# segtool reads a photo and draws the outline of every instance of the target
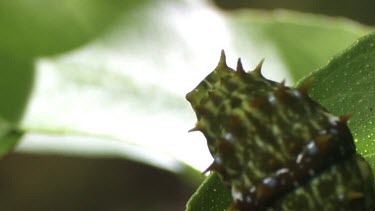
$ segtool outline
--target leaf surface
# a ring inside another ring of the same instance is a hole
[[[54,0],[50,1],[37,0],[32,2],[24,0],[17,0],[13,1],[0,1],[0,97],[3,101],[0,105],[0,115],[7,121],[15,123],[19,122],[22,117],[35,82],[34,62],[38,57],[59,54],[77,47],[95,38],[107,29],[121,16],[131,15],[133,10],[144,5],[144,1],[128,1],[112,0],[108,1],[92,0],[68,0],[58,1]],[[0,149],[2,155],[11,149],[19,140],[11,138],[4,138],[4,140],[0,140]],[[128,16],[129,25],[134,24]]]
[[[369,163],[375,174],[375,85],[373,82],[375,79],[375,34],[371,34],[362,38],[350,47],[333,58],[328,64],[312,74],[305,79],[306,80],[313,78],[314,82],[309,92],[310,96],[321,104],[331,112],[338,116],[346,114],[350,112],[353,114],[348,123],[354,138],[357,150]]]
[[[7,154],[17,143],[23,134],[23,132],[16,127],[14,125],[2,118],[0,118],[0,158],[1,158]]]
[[[227,207],[229,207],[232,200],[230,193],[227,188],[223,186],[219,177],[216,173],[211,173],[194,194],[189,201],[186,208],[186,211],[221,211],[219,210],[225,211]]]

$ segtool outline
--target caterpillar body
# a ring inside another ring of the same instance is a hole
[[[195,127],[190,131],[201,131],[207,139],[207,145],[215,161],[206,170],[217,172],[226,186],[232,191],[233,203],[228,209],[244,211],[259,210],[355,210],[375,210],[375,197],[372,171],[366,161],[360,156],[356,154],[356,149],[347,122],[350,114],[336,117],[308,96],[307,92],[310,82],[306,83],[299,88],[286,87],[284,82],[280,83],[265,79],[261,73],[262,62],[252,71],[246,72],[243,68],[239,58],[236,70],[229,68],[226,63],[223,50],[218,65],[197,87],[186,95],[186,99],[190,102],[198,120]]]

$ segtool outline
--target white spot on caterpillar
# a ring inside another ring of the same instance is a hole
[[[229,133],[225,133],[224,138],[228,141],[233,141],[233,134],[228,132]]]
[[[238,190],[237,189],[235,186],[232,186],[231,193],[232,191],[232,196],[234,201],[243,201],[243,197],[242,193]]]
[[[263,179],[263,184],[269,187],[269,188],[273,188],[275,187],[277,182],[275,178],[271,177],[265,177],[267,178]]]
[[[303,156],[303,155],[301,152],[297,157],[296,162],[297,164],[301,163]]]
[[[278,175],[288,173],[289,171],[290,170],[286,168],[282,168],[278,170],[277,170],[276,174]]]
[[[313,169],[309,169],[308,173],[309,173],[310,176],[314,176],[315,175],[315,171]]]
[[[274,95],[270,95],[268,98],[269,103],[273,105],[277,103],[276,97]]]
[[[306,148],[308,153],[311,155],[313,155],[319,152],[319,150],[315,142],[314,141],[310,141],[307,146],[307,148]]]

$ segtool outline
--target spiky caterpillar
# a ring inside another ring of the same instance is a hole
[[[261,73],[262,61],[252,72],[245,72],[239,59],[236,71],[227,66],[223,51],[218,66],[192,91],[186,95],[186,99],[190,102],[196,114],[198,120],[195,127],[190,131],[201,131],[205,136],[214,161],[207,170],[218,172],[224,184],[231,188],[233,203],[230,208],[243,211],[252,210],[375,210],[375,197],[372,173],[369,166],[360,156],[356,155],[354,142],[346,123],[350,115],[337,117],[329,113],[307,95],[308,83],[297,89],[265,79]]]

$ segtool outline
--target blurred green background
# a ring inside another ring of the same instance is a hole
[[[75,210],[80,211],[109,211],[132,210],[138,211],[148,210],[165,211],[184,210],[187,201],[199,185],[203,178],[198,172],[188,171],[189,176],[164,170],[148,165],[124,159],[106,158],[82,158],[75,156],[43,155],[33,154],[11,153],[0,161],[0,209],[7,211]],[[1,71],[0,82],[0,88],[8,92],[0,92],[1,99],[7,99],[7,103],[1,103],[0,108],[5,118],[17,122],[21,117],[33,83],[34,75],[33,69],[34,59],[38,57],[57,55],[100,38],[101,33],[111,28],[111,24],[120,16],[125,18],[127,26],[140,24],[139,31],[152,26],[143,26],[137,19],[133,19],[138,7],[148,1],[113,1],[109,4],[99,1],[67,1],[70,3],[62,4],[57,1],[50,1],[34,0],[30,8],[20,0],[13,3],[0,3],[0,22],[3,26],[0,30],[0,64]],[[210,3],[216,4],[215,9],[223,10],[227,13],[236,12],[236,9],[247,8],[271,10],[281,8],[305,12],[345,17],[370,25],[375,24],[374,1],[311,1],[272,1],[215,0]],[[27,22],[34,13],[43,13],[42,20],[34,25]],[[83,16],[78,18],[86,28],[80,28],[81,24],[75,25],[70,22],[73,14]],[[54,14],[59,14],[62,19],[56,21]],[[14,37],[13,31],[18,31],[17,37]],[[60,10],[61,7],[71,9],[67,10]],[[22,74],[14,73],[22,70]],[[70,13],[64,13],[64,11],[73,11]],[[151,6],[148,10],[156,9]],[[133,36],[137,37],[138,30]],[[11,81],[18,81],[17,85]],[[13,22],[8,20],[18,20]]]
[[[268,10],[273,9],[280,9],[280,8],[298,11],[303,12],[321,14],[332,16],[340,16],[349,18],[360,22],[365,24],[372,25],[375,23],[375,15],[372,8],[375,8],[375,2],[368,0],[360,0],[356,1],[344,0],[341,1],[337,0],[308,0],[304,1],[292,0],[286,0],[282,1],[274,0],[265,0],[261,1],[253,0],[212,0],[216,5],[223,9],[229,10],[245,8],[249,8],[264,9]]]

